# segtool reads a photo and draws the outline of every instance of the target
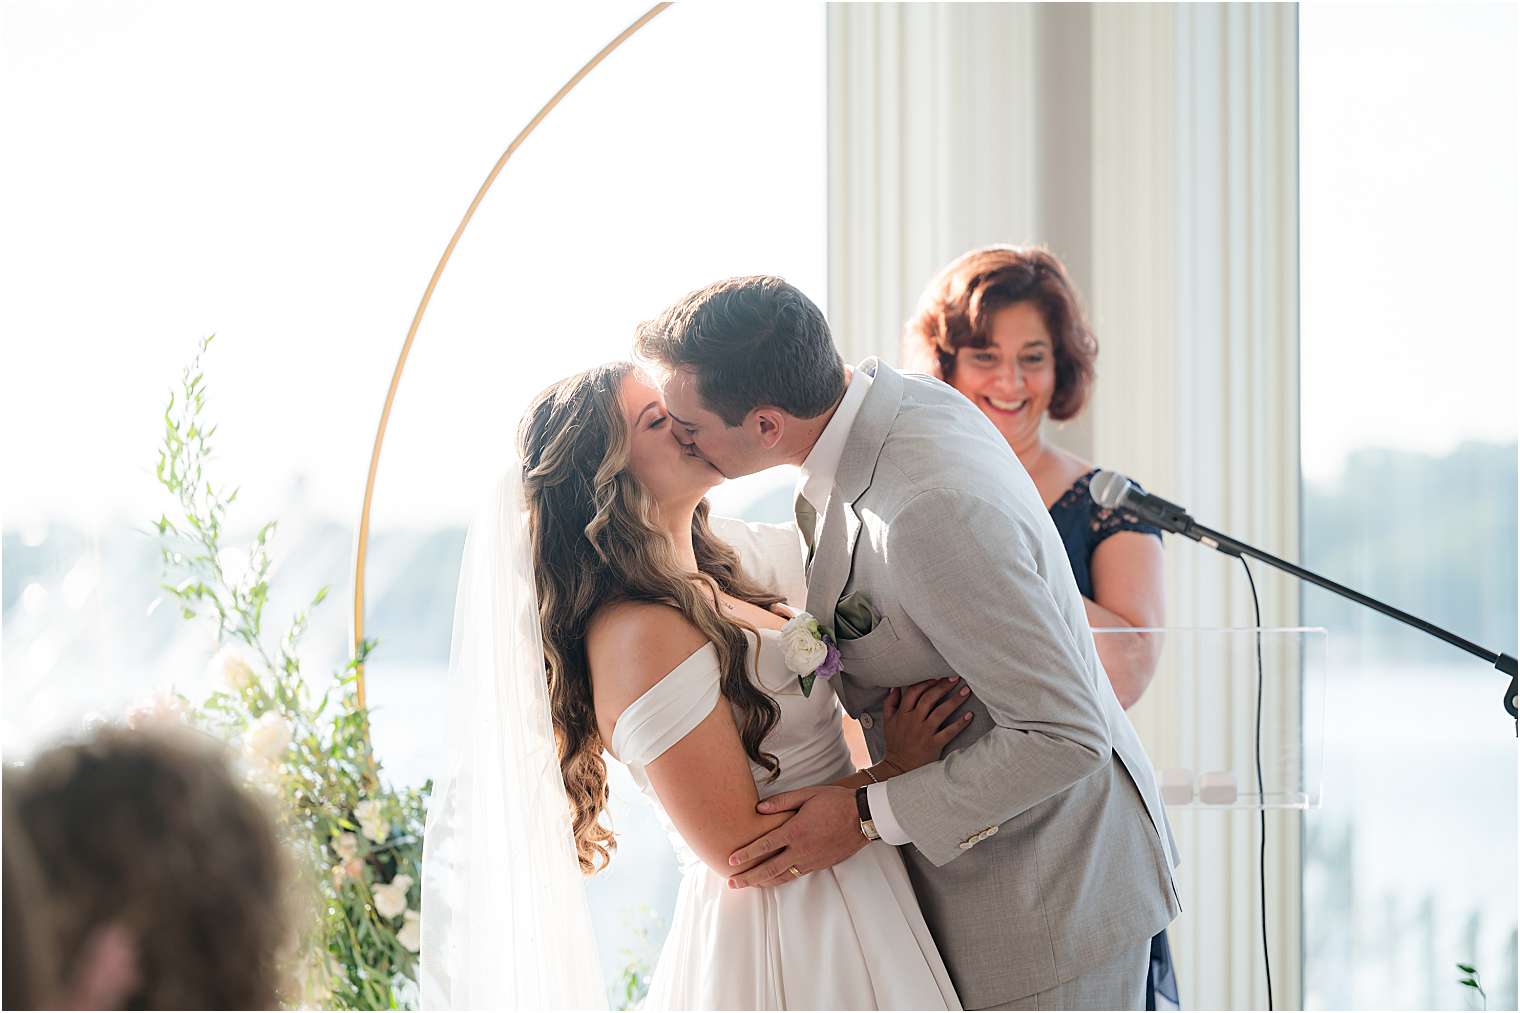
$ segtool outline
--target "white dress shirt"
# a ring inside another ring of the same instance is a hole
[[[859,369],[854,369],[845,394],[826,427],[820,434],[802,465],[798,480],[797,492],[813,507],[817,515],[817,527],[812,534],[814,544],[825,518],[829,499],[848,436],[871,384],[873,377]]]
[[[843,399],[801,466],[797,491],[816,510],[816,525],[811,544],[816,544],[825,519],[837,472],[848,437],[872,381],[871,375],[860,369],[855,368]],[[893,815],[884,784],[873,784],[867,787],[868,801],[874,824],[883,841],[895,845],[912,843]]]

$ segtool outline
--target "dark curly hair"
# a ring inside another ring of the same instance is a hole
[[[1061,262],[1045,248],[996,245],[972,250],[947,265],[925,288],[916,311],[905,326],[902,341],[903,366],[952,383],[957,350],[963,347],[986,348],[996,311],[1023,302],[1032,302],[1040,311],[1052,339],[1056,378],[1048,415],[1057,422],[1074,418],[1084,406],[1094,379],[1098,343],[1082,312],[1078,296]]]
[[[6,789],[15,793],[15,816],[31,842],[48,900],[60,969],[66,980],[94,929],[115,923],[136,941],[139,984],[125,1008],[150,1009],[267,1009],[276,1007],[281,983],[277,955],[289,939],[288,866],[271,813],[234,775],[219,744],[190,730],[129,730],[108,725],[81,742],[53,747],[6,779]]]
[[[696,580],[682,570],[667,539],[656,525],[654,504],[628,470],[630,434],[618,400],[622,384],[637,368],[624,361],[594,368],[563,380],[540,394],[522,419],[519,437],[551,713],[581,867],[589,875],[607,864],[616,839],[599,818],[608,801],[608,777],[596,720],[585,638],[588,625],[601,606],[622,601],[655,602],[675,607],[714,645],[722,672],[720,691],[736,708],[741,739],[749,758],[775,775],[780,770],[776,758],[762,749],[763,740],[779,720],[779,706],[748,678],[746,623],[725,618],[715,602],[718,591],[768,610],[783,599],[744,574],[737,553],[711,533],[707,501],[697,506],[691,531],[699,574]]]

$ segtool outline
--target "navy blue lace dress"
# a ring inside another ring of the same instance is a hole
[[[1090,484],[1097,468],[1081,477],[1050,508],[1050,513],[1066,549],[1079,590],[1084,597],[1094,600],[1091,561],[1098,544],[1113,535],[1126,530],[1162,537],[1159,529],[1142,521],[1132,513],[1101,508],[1092,498]],[[1152,939],[1150,962],[1146,986],[1146,1010],[1180,1009],[1179,993],[1167,934],[1165,929]]]

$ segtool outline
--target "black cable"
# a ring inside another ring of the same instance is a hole
[[[1261,609],[1253,576],[1245,556],[1239,556],[1251,590],[1255,619],[1255,640],[1257,671],[1258,675],[1255,738],[1255,758],[1260,821],[1259,875],[1261,907],[1262,944],[1269,1011],[1274,1010],[1267,922],[1266,853],[1266,815],[1263,770],[1261,755],[1261,738],[1264,684],[1264,668],[1262,656],[1261,625]]]

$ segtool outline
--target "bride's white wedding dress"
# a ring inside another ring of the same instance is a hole
[[[472,521],[462,562],[450,659],[448,751],[430,798],[422,869],[421,1006],[430,1009],[606,1009],[606,996],[595,958],[596,941],[551,722],[521,465],[513,465]],[[715,649],[698,650],[628,708],[614,727],[613,746],[669,829],[684,870],[675,916],[645,1004],[647,1008],[767,1009],[960,1008],[895,848],[874,842],[840,865],[777,887],[736,891],[698,861],[674,829],[644,775],[644,768],[722,703]],[[779,780],[766,784],[766,771],[754,771],[761,796],[841,778],[852,771],[836,696],[825,683],[804,698],[774,633],[761,633],[757,680],[777,701],[782,716],[763,746],[781,762]],[[741,554],[750,576],[800,602],[806,595],[795,529],[715,520],[714,529]]]
[[[645,1009],[960,1009],[954,988],[920,911],[903,864],[894,846],[875,841],[842,863],[777,887],[735,890],[697,858],[666,815],[644,772],[646,766],[695,728],[722,701],[716,650],[710,644],[696,651],[625,710],[614,728],[611,754],[626,766],[668,831],[683,872],[673,919],[644,1004]],[[781,718],[762,746],[780,763],[780,777],[768,783],[766,769],[750,764],[761,798],[796,788],[831,782],[855,771],[841,729],[841,709],[832,688],[820,681],[806,698],[795,675],[786,669],[777,631],[761,631],[758,665],[750,674],[780,706]]]

